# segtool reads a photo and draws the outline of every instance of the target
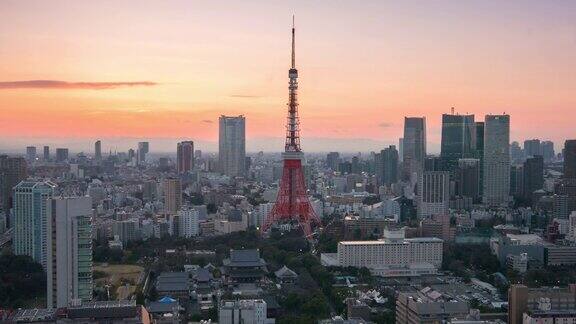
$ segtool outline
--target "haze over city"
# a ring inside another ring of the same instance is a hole
[[[104,148],[125,150],[140,140],[150,140],[154,151],[169,152],[178,140],[193,139],[207,151],[217,151],[218,116],[243,114],[247,119],[247,151],[280,151],[284,129],[286,72],[289,61],[286,27],[294,12],[299,31],[297,56],[300,70],[300,112],[302,119],[303,148],[308,152],[334,150],[355,152],[381,149],[384,144],[395,144],[402,134],[403,116],[427,116],[429,151],[439,152],[441,116],[453,107],[461,114],[511,114],[511,140],[521,140],[546,134],[546,138],[559,143],[574,133],[576,74],[574,55],[576,51],[576,3],[569,1],[417,1],[399,2],[365,1],[308,2],[180,1],[125,1],[7,1],[0,2],[0,116],[0,150],[17,152],[25,144],[66,146],[75,151],[87,150],[85,143],[101,138],[111,145]]]

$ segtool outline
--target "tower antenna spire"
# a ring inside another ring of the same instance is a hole
[[[294,69],[295,67],[295,17],[293,14],[292,29],[292,42],[291,61],[291,68]]]

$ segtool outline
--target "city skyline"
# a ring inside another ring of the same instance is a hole
[[[302,146],[308,152],[335,150],[344,152],[377,151],[396,142],[402,134],[404,116],[426,116],[429,152],[439,153],[442,113],[448,113],[453,106],[461,114],[475,114],[478,121],[486,114],[511,114],[511,141],[538,138],[554,141],[557,149],[571,136],[570,121],[575,114],[570,110],[576,102],[571,93],[576,83],[570,58],[576,49],[575,10],[566,10],[572,3],[527,1],[467,3],[446,2],[438,6],[423,2],[400,4],[366,3],[364,7],[344,2],[332,8],[310,3],[237,5],[234,1],[205,4],[174,1],[162,5],[146,2],[135,10],[127,2],[114,6],[117,14],[109,15],[104,4],[30,1],[25,3],[8,1],[0,4],[5,16],[0,25],[5,32],[0,38],[5,45],[0,53],[3,64],[0,86],[0,112],[3,116],[0,150],[13,152],[29,145],[45,145],[68,147],[74,151],[90,151],[89,142],[102,139],[104,153],[111,149],[124,150],[143,140],[151,142],[152,151],[173,152],[176,142],[192,139],[204,151],[216,151],[218,132],[217,117],[222,114],[246,116],[247,151],[280,151],[284,129],[285,87],[285,70],[289,65],[286,25],[295,11],[299,32],[300,67],[305,73],[301,86]],[[237,13],[217,11],[216,6],[224,4],[236,8]]]

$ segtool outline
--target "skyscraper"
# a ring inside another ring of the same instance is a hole
[[[13,188],[21,181],[27,179],[27,165],[25,159],[21,157],[10,157],[6,155],[0,155],[0,188],[1,192],[0,199],[0,204],[6,213],[7,215],[13,204]]]
[[[404,168],[404,179],[411,179],[415,173],[419,174],[423,171],[424,160],[426,156],[426,117],[405,117],[404,124],[403,158]]]
[[[483,169],[484,147],[484,122],[476,122],[476,146],[477,156],[476,156],[480,161],[480,194],[482,197],[483,189]]]
[[[483,202],[490,206],[504,206],[509,203],[510,185],[510,154],[509,150],[510,126],[510,115],[486,115],[485,120],[484,146],[483,187]]]
[[[137,156],[137,164],[140,165],[146,162],[146,157],[149,152],[149,142],[140,142],[138,143]]]
[[[525,157],[532,157],[538,155],[542,155],[541,148],[541,144],[539,139],[532,139],[530,140],[525,140],[524,143],[524,153]]]
[[[56,162],[64,162],[68,160],[68,158],[69,152],[67,148],[56,148]]]
[[[523,165],[523,195],[526,200],[531,200],[533,192],[543,188],[544,180],[544,167],[543,156],[537,155],[528,158]]]
[[[182,188],[181,181],[176,178],[168,178],[163,181],[164,204],[165,212],[172,214],[176,214],[180,208],[182,204]]]
[[[17,255],[28,255],[41,264],[46,269],[47,246],[46,242],[47,234],[47,224],[48,220],[47,211],[47,200],[53,196],[56,185],[47,181],[42,182],[22,181],[14,189],[14,253]]]
[[[101,142],[102,141],[98,140],[95,143],[95,160],[97,161],[101,161],[102,159]]]
[[[329,168],[333,171],[337,171],[339,162],[340,161],[339,152],[331,152],[327,154],[326,163]]]
[[[564,169],[564,179],[576,179],[576,140],[566,140],[564,147],[564,163],[563,165]]]
[[[474,115],[465,115],[443,114],[442,118],[441,156],[445,161],[450,170],[455,169],[460,158],[471,158],[475,157],[476,151],[476,125],[474,121]]]
[[[49,146],[44,146],[43,149],[43,157],[44,161],[49,161],[50,159],[50,150]]]
[[[547,162],[553,160],[555,156],[554,145],[555,144],[551,141],[542,141],[541,144],[541,151],[545,162]]]
[[[223,114],[219,119],[219,162],[222,173],[223,173],[229,176],[243,176],[245,172],[245,117],[241,115],[236,117],[224,116]]]
[[[480,196],[480,163],[479,159],[459,159],[455,177],[456,183],[456,195],[463,197],[470,197],[474,201],[478,201]]]
[[[184,173],[188,172],[192,170],[194,166],[194,145],[193,141],[184,141],[177,144],[177,173]]]
[[[92,210],[90,197],[75,197],[73,198],[56,198],[48,199],[46,207],[47,211],[47,264],[46,268],[47,278],[47,302],[48,308],[59,308],[69,306],[73,300],[88,301],[92,299],[93,278],[92,274]]]
[[[391,145],[387,148],[386,148],[380,152],[381,168],[380,180],[382,184],[389,186],[397,182],[398,180],[398,164],[399,154],[394,145]]]
[[[417,210],[419,218],[435,215],[444,215],[448,213],[450,192],[450,173],[446,171],[424,171],[419,175],[418,188]]]
[[[26,149],[26,156],[27,160],[31,162],[35,160],[37,156],[37,151],[35,146],[28,146]]]

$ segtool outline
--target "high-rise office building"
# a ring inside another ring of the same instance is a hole
[[[541,144],[541,151],[545,162],[547,162],[553,160],[555,156],[554,145],[555,144],[551,141],[542,141]]]
[[[524,143],[524,156],[526,157],[530,157],[538,155],[542,155],[541,148],[541,144],[539,139],[532,139],[530,140],[525,140]]]
[[[338,166],[340,161],[339,153],[337,152],[331,152],[327,154],[326,160],[326,164],[331,170],[336,171],[338,170]]]
[[[576,179],[576,140],[566,140],[564,147],[564,179]]]
[[[490,206],[504,206],[509,203],[510,185],[510,154],[509,150],[510,128],[510,115],[487,115],[485,118],[483,180],[483,202]]]
[[[480,196],[484,195],[483,194],[483,170],[484,148],[484,122],[476,122],[476,145],[477,157],[480,161]]]
[[[101,141],[99,140],[98,139],[95,143],[95,154],[94,156],[96,161],[101,161],[102,159]]]
[[[394,145],[392,145],[380,152],[379,157],[379,161],[380,165],[379,168],[380,172],[378,175],[380,183],[389,186],[397,182],[398,180],[398,164],[399,154]]]
[[[53,196],[56,185],[47,181],[41,182],[23,181],[14,187],[14,239],[14,253],[17,255],[27,255],[33,258],[37,262],[41,263],[44,268],[46,268],[47,247],[46,241],[48,216],[47,211],[47,200]]]
[[[219,162],[222,173],[223,173],[229,176],[243,176],[245,173],[245,158],[246,154],[245,149],[245,117],[241,115],[236,117],[225,116],[223,114],[219,119]]]
[[[525,199],[530,200],[534,192],[535,191],[543,188],[544,182],[544,165],[543,156],[538,155],[527,158],[523,165],[523,195]]]
[[[510,194],[516,199],[524,199],[524,165],[512,165],[510,169]]]
[[[93,278],[92,274],[92,202],[90,197],[76,197],[72,198],[56,198],[48,199],[47,206],[47,264],[46,268],[47,278],[47,302],[48,308],[55,308],[68,307],[74,301],[88,301],[92,299]]]
[[[26,149],[26,156],[27,160],[31,162],[36,160],[37,155],[37,151],[35,146],[28,146]]]
[[[50,150],[49,146],[44,146],[43,149],[43,160],[45,161],[49,161],[50,159]]]
[[[66,148],[56,148],[56,162],[64,162],[68,160],[69,150]]]
[[[478,201],[480,197],[480,163],[479,159],[473,159],[459,159],[455,177],[456,189],[456,195],[463,197],[470,197],[474,201]]]
[[[454,170],[457,165],[458,159],[465,158],[474,158],[476,154],[476,125],[474,119],[474,115],[465,115],[443,114],[442,119],[441,157],[445,160],[450,170]]]
[[[193,141],[185,141],[177,143],[177,173],[184,173],[188,172],[192,170],[194,166],[194,145]]]
[[[520,145],[517,141],[513,141],[510,146],[510,152],[511,162],[517,164],[519,164],[523,162],[525,157],[524,152]]]
[[[168,178],[163,181],[164,204],[165,212],[172,214],[176,214],[180,208],[182,204],[182,188],[181,181],[176,178]]]
[[[21,181],[27,179],[27,165],[25,159],[21,157],[10,157],[6,155],[0,155],[0,205],[6,213],[8,215],[10,209],[13,205],[13,188]]]
[[[149,153],[149,142],[140,142],[138,143],[137,156],[137,164],[141,165],[142,164],[146,162],[146,158],[148,153]]]
[[[415,173],[419,174],[422,172],[426,155],[426,117],[405,117],[404,124],[403,150],[404,178],[408,179],[412,178]]]
[[[417,209],[419,218],[436,215],[443,215],[448,213],[450,193],[450,173],[446,171],[424,171],[419,175],[418,188]]]
[[[399,154],[399,162],[403,162],[404,148],[404,140],[403,138],[399,138],[399,144],[398,148]]]

